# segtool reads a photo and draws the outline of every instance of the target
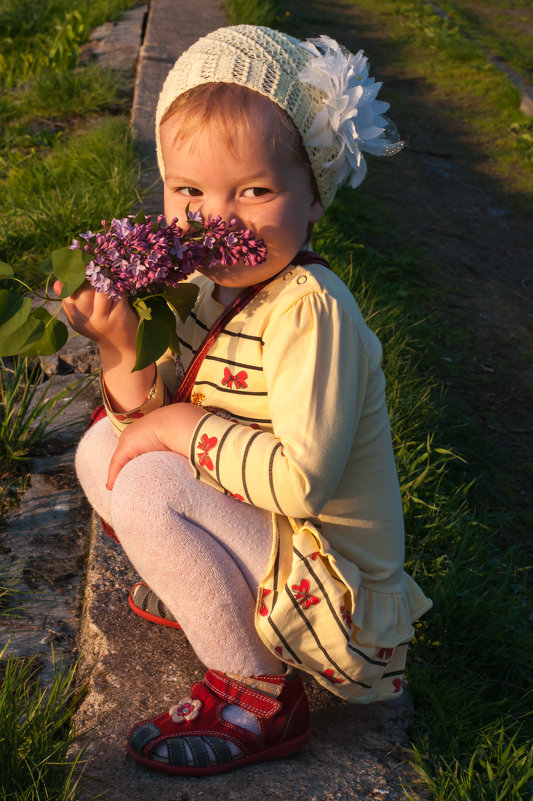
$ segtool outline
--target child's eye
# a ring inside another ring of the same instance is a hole
[[[184,186],[186,187],[177,187],[175,191],[186,196],[191,197],[198,197],[202,195],[202,191],[194,187],[190,187]]]
[[[263,187],[250,187],[245,189],[242,196],[249,197],[261,197],[266,195],[270,193],[270,189]]]

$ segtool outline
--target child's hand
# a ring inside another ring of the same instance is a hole
[[[120,471],[129,461],[142,454],[148,452],[168,450],[188,456],[192,436],[199,422],[208,412],[200,407],[189,403],[177,403],[154,410],[144,417],[133,422],[122,432],[116,449],[110,463],[106,487],[111,490]]]
[[[135,351],[136,334],[139,318],[130,306],[126,297],[118,301],[112,301],[104,294],[96,292],[86,281],[78,290],[62,301],[63,308],[71,326],[74,330],[103,347],[111,347],[115,351]],[[62,288],[61,282],[56,281],[53,286],[54,291],[59,295]]]

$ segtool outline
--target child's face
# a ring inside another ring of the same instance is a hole
[[[306,240],[309,224],[319,220],[323,212],[322,204],[315,198],[309,169],[290,149],[279,146],[276,153],[267,144],[274,113],[271,103],[262,103],[256,110],[251,128],[258,133],[253,138],[237,131],[234,152],[208,125],[191,139],[175,142],[180,123],[179,112],[161,125],[160,134],[165,170],[164,195],[165,215],[168,222],[177,217],[181,224],[185,221],[187,204],[191,211],[200,211],[205,218],[220,215],[228,222],[234,216],[266,241],[268,259],[259,266],[249,267],[241,263],[227,267],[220,265],[205,271],[219,286],[239,289],[262,281],[276,274],[289,264]]]

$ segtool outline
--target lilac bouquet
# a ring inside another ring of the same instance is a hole
[[[122,295],[141,296],[163,292],[166,287],[176,287],[199,267],[209,268],[211,264],[235,265],[241,260],[249,266],[260,264],[266,257],[266,248],[263,241],[255,238],[251,231],[239,225],[237,219],[231,219],[228,225],[220,216],[209,219],[205,224],[199,212],[188,213],[189,227],[184,231],[179,225],[176,217],[169,226],[165,226],[163,214],[158,217],[157,224],[153,224],[150,216],[144,218],[112,220],[108,231],[103,220],[104,233],[94,234],[90,231],[79,236],[86,242],[82,245],[79,240],[73,240],[70,249],[81,249],[92,256],[86,267],[86,278],[97,291],[107,294],[112,300],[118,300]]]
[[[265,243],[233,218],[227,224],[219,215],[204,222],[200,212],[190,213],[187,207],[187,227],[181,229],[176,218],[167,226],[161,214],[155,223],[141,212],[135,218],[113,219],[109,226],[102,220],[103,232],[80,234],[69,247],[54,251],[45,263],[47,275],[46,290],[53,276],[63,283],[61,298],[68,297],[87,281],[97,290],[115,301],[126,295],[139,316],[136,345],[137,357],[134,370],[142,369],[157,359],[169,348],[179,353],[175,319],[175,312],[185,321],[196,300],[197,287],[185,280],[198,268],[209,269],[213,264],[234,265],[240,261],[249,266],[258,265],[266,259]],[[33,308],[29,298],[6,290],[0,290],[0,356],[15,355],[48,355],[60,349],[68,339],[68,328],[44,307]],[[15,276],[8,264],[0,264],[0,279],[10,278],[32,290]],[[46,291],[45,299],[50,300]]]

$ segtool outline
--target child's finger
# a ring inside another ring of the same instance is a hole
[[[63,284],[58,280],[56,280],[53,285],[53,291],[59,296],[61,293],[63,286]]]
[[[106,485],[107,490],[111,490],[121,470],[128,462],[144,453],[153,451],[166,450],[166,446],[159,441],[147,416],[132,423],[122,432],[116,449],[110,463]]]
[[[112,490],[117,477],[122,469],[133,457],[119,452],[118,446],[111,460],[106,483],[106,487],[108,490]]]

